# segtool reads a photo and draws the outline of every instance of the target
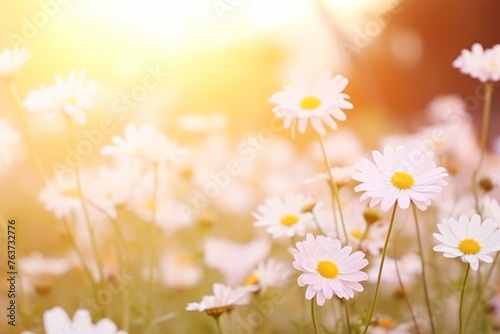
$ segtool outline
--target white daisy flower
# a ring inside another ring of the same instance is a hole
[[[207,295],[202,298],[201,302],[197,303],[196,302],[188,303],[186,310],[189,311],[206,311],[208,315],[215,317],[219,316],[225,312],[229,312],[234,309],[234,306],[239,305],[245,305],[249,303],[249,292],[244,288],[231,288],[220,283],[214,283],[213,288],[213,295]]]
[[[493,48],[485,50],[483,48],[479,43],[475,43],[470,50],[463,49],[461,55],[456,58],[453,63],[453,67],[458,68],[461,73],[470,75],[473,78],[480,80],[481,82],[496,81],[500,80],[500,44],[496,44]]]
[[[339,240],[321,236],[315,237],[309,233],[305,240],[296,244],[297,249],[292,249],[292,253],[295,259],[293,266],[304,273],[299,276],[297,281],[299,286],[303,286],[308,285],[305,296],[309,301],[316,295],[318,305],[322,306],[326,299],[331,299],[334,294],[341,298],[349,299],[354,297],[354,291],[363,292],[363,287],[358,282],[367,280],[368,275],[360,270],[368,265],[368,261],[364,258],[365,254],[359,250],[351,255],[352,247],[346,246],[342,248]]]
[[[56,83],[54,86],[46,87],[42,85],[39,90],[31,92],[23,103],[29,112],[47,112],[46,119],[50,119],[62,113],[63,115],[73,117],[77,123],[82,124],[86,123],[86,116],[85,111],[94,107],[94,100],[93,96],[97,91],[97,86],[93,80],[86,82],[86,70],[82,70],[78,73],[74,70],[70,72],[67,82],[59,76],[55,76]]]
[[[0,53],[0,79],[4,79],[7,80],[11,79],[15,72],[18,71],[31,56],[27,50],[24,46],[23,48],[6,49]]]
[[[408,154],[404,146],[398,145],[395,151],[392,147],[386,146],[383,154],[378,151],[373,151],[372,154],[376,164],[363,157],[356,165],[358,172],[353,173],[352,178],[363,183],[355,187],[355,191],[366,191],[361,197],[361,201],[371,197],[370,208],[381,202],[381,210],[385,212],[397,202],[400,208],[405,209],[409,207],[411,200],[420,210],[425,210],[438,195],[448,183],[442,178],[448,175],[443,167],[436,167],[432,152],[426,152],[418,156]]]
[[[252,273],[245,281],[245,285],[253,285],[257,286],[261,293],[265,293],[269,288],[276,287],[283,287],[287,282],[292,273],[291,268],[288,263],[278,261],[274,258],[269,258],[267,261],[259,263],[256,269]]]
[[[95,324],[93,324],[90,312],[83,309],[78,309],[75,313],[72,320],[68,315],[61,307],[55,307],[44,312],[43,316],[44,328],[46,334],[76,333],[95,334],[128,334],[124,331],[118,330],[116,325],[111,319],[105,318],[100,320]],[[25,331],[21,334],[33,334],[35,333]]]
[[[124,138],[117,136],[112,136],[112,141],[115,145],[104,146],[101,150],[102,155],[123,156],[127,156],[133,158],[137,158],[156,163],[175,160],[178,156],[186,154],[186,150],[177,147],[177,144],[169,139],[164,134],[157,130],[153,124],[145,124],[138,127],[134,124],[126,124],[124,132]]]
[[[284,127],[288,128],[292,125],[292,134],[294,133],[295,123],[298,123],[298,129],[300,133],[304,133],[309,122],[316,131],[322,135],[327,134],[323,125],[324,123],[334,130],[338,127],[334,119],[341,121],[346,120],[346,114],[340,109],[352,109],[353,105],[345,99],[349,99],[349,95],[341,92],[346,88],[349,80],[340,74],[332,78],[330,71],[325,71],[320,76],[315,83],[310,73],[292,73],[291,82],[291,86],[285,86],[283,90],[274,94],[269,98],[269,102],[276,105],[273,109],[276,118],[284,118]]]
[[[442,224],[437,225],[440,232],[432,234],[441,244],[434,247],[434,251],[439,252],[443,252],[445,257],[450,258],[461,257],[462,262],[468,262],[473,270],[477,271],[479,266],[479,260],[490,263],[494,260],[489,254],[500,250],[500,230],[497,228],[498,224],[490,219],[481,222],[481,217],[476,214],[470,219],[465,215],[460,216],[458,220],[452,219],[443,219]]]
[[[14,129],[10,121],[6,119],[0,119],[0,159],[4,164],[8,165],[12,162],[12,158],[16,149],[17,144],[20,142],[21,137],[18,131]]]
[[[354,222],[348,227],[348,235],[350,242],[350,246],[356,247],[361,241],[360,248],[363,252],[371,253],[370,254],[377,257],[380,253],[380,251],[383,247],[387,233],[387,228],[382,224],[374,224],[370,226],[366,233],[366,223]]]
[[[485,216],[500,224],[500,205],[498,201],[493,198],[486,196],[483,201],[483,205],[484,213]]]
[[[160,260],[160,275],[163,283],[170,287],[180,289],[185,289],[193,287],[199,283],[203,276],[203,270],[197,265],[194,257],[189,253],[183,250],[173,249],[163,253],[163,255]]]
[[[207,267],[214,268],[220,271],[223,275],[225,282],[229,285],[233,286],[242,284],[245,280],[252,272],[258,263],[265,260],[269,255],[271,248],[271,244],[268,238],[259,238],[247,243],[241,243],[230,240],[209,237],[204,240],[203,246],[204,262]]]
[[[264,204],[259,205],[258,210],[252,214],[255,219],[254,226],[263,226],[267,227],[266,231],[274,238],[278,238],[283,236],[292,237],[296,235],[303,236],[308,228],[314,226],[314,217],[312,213],[303,209],[308,203],[308,198],[300,194],[288,194],[283,201],[279,196],[274,196],[266,199]]]
[[[421,261],[419,256],[414,253],[407,253],[395,258],[386,257],[382,274],[382,283],[385,285],[386,289],[392,290],[396,292],[400,290],[400,280],[406,289],[411,288],[414,284],[417,276],[421,274]],[[373,266],[368,270],[369,280],[370,283],[376,283],[377,281],[379,271],[380,257],[373,260]]]

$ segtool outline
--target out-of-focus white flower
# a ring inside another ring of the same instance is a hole
[[[197,133],[215,131],[225,128],[228,122],[227,116],[223,114],[218,113],[209,116],[200,114],[193,114],[183,115],[178,118],[176,123],[179,128],[184,131]]]
[[[172,249],[164,252],[163,255],[160,259],[160,275],[164,284],[174,288],[184,289],[193,287],[197,285],[203,276],[203,271],[195,262],[191,254],[185,251]]]
[[[15,150],[16,146],[20,141],[21,136],[20,136],[19,132],[15,130],[10,122],[6,119],[0,119],[0,160],[5,164],[9,165],[12,161],[12,157]]]
[[[352,174],[355,170],[355,166],[350,166],[348,167],[335,167],[331,168],[332,177],[337,185],[342,185],[346,184],[352,180]],[[308,184],[313,183],[319,181],[325,181],[329,182],[330,178],[328,173],[321,173],[306,179],[303,183]]]
[[[381,210],[386,211],[397,202],[400,208],[405,209],[409,207],[411,200],[420,210],[426,210],[431,201],[437,197],[447,183],[443,178],[448,175],[443,167],[437,167],[433,160],[433,152],[426,152],[418,156],[410,156],[404,146],[397,146],[395,151],[392,147],[385,147],[383,154],[378,151],[372,152],[376,165],[364,157],[355,165],[359,171],[352,174],[352,178],[363,183],[356,187],[354,191],[365,191],[361,197],[361,201],[371,197],[370,208],[381,202]]]
[[[45,333],[46,334],[77,333],[94,334],[128,334],[124,331],[118,330],[116,324],[111,320],[107,318],[101,319],[95,324],[92,323],[92,318],[89,311],[83,309],[79,309],[74,313],[72,320],[69,316],[61,307],[55,307],[44,312],[43,318]],[[35,334],[31,332],[23,332],[23,334]]]
[[[498,292],[490,301],[488,304],[491,310],[491,317],[494,328],[499,329],[500,327],[500,292]]]
[[[352,109],[353,105],[346,100],[350,97],[342,92],[348,84],[348,79],[341,75],[338,75],[332,78],[330,71],[325,71],[320,76],[315,83],[310,73],[292,73],[291,82],[291,86],[285,86],[283,90],[274,94],[269,98],[269,102],[276,105],[273,109],[276,118],[284,118],[284,128],[292,127],[292,134],[295,128],[295,123],[298,123],[298,129],[300,133],[304,133],[309,122],[316,131],[321,135],[325,135],[326,131],[322,123],[324,123],[334,130],[338,127],[335,120],[344,121],[346,117],[345,113],[340,109]]]
[[[267,238],[259,238],[247,243],[240,243],[229,240],[214,238],[210,237],[205,239],[203,247],[204,251],[204,262],[209,267],[217,269],[223,274],[225,281],[228,285],[233,286],[242,284],[260,262],[265,260],[268,256],[271,248],[271,244]]]
[[[31,56],[27,50],[28,49],[24,48],[16,48],[12,49],[8,48],[0,53],[0,79],[4,80],[8,80],[12,78],[16,72],[20,69]]]
[[[408,253],[398,257],[397,259],[386,257],[382,274],[382,282],[385,286],[390,287],[395,291],[398,291],[400,287],[400,283],[398,277],[398,271],[402,284],[407,288],[411,288],[415,280],[415,277],[421,273],[421,261],[419,256],[413,253]],[[380,257],[374,261],[373,266],[368,270],[369,278],[369,282],[373,283],[377,281],[377,277],[379,272]]]
[[[278,261],[274,258],[269,258],[267,261],[259,263],[256,269],[252,273],[245,281],[245,285],[253,285],[257,286],[260,291],[264,294],[269,288],[276,287],[283,287],[287,282],[292,273],[291,268],[288,263]]]
[[[324,139],[324,144],[326,148],[326,152],[327,158],[331,166],[352,166],[364,152],[364,148],[363,143],[357,134],[352,129],[339,129],[339,130],[329,134]],[[324,163],[324,159],[321,147],[319,141],[315,141],[308,147],[308,152],[313,159],[321,163],[322,167]]]
[[[191,311],[206,311],[208,315],[216,317],[220,316],[222,313],[229,312],[237,305],[243,305],[248,304],[249,300],[248,291],[244,288],[231,288],[220,283],[214,283],[213,288],[213,295],[207,295],[202,298],[201,302],[197,303],[196,302],[188,303],[186,310]]]
[[[97,86],[93,80],[86,82],[86,70],[82,70],[78,73],[72,70],[66,82],[59,76],[55,76],[56,83],[54,86],[46,87],[42,85],[39,90],[33,91],[30,93],[23,103],[29,112],[43,112],[47,113],[46,119],[50,119],[60,114],[74,118],[77,123],[82,124],[86,123],[86,111],[94,107],[94,96],[97,91]]]
[[[58,258],[48,258],[39,253],[34,253],[29,256],[21,257],[19,260],[19,267],[24,275],[20,276],[22,280],[23,290],[31,292],[36,291],[41,294],[43,294],[51,290],[54,285],[54,277],[63,275],[73,268],[76,265],[74,257]]]
[[[484,216],[492,220],[498,224],[500,224],[500,205],[498,201],[488,196],[486,196],[483,200]]]
[[[264,204],[258,206],[258,211],[252,214],[255,219],[254,226],[262,226],[267,227],[266,231],[274,238],[278,238],[283,236],[292,237],[296,235],[303,236],[307,228],[314,226],[314,217],[312,213],[303,209],[308,202],[307,197],[301,194],[288,194],[283,200],[276,196],[266,199]]]
[[[399,324],[397,324],[392,317],[383,315],[385,316],[379,316],[376,320],[376,325],[370,326],[367,333],[370,334],[411,334],[410,329],[412,324],[408,322]]]
[[[158,178],[156,186],[153,174],[151,170],[147,173],[141,176],[141,182],[134,191],[133,195],[127,203],[127,208],[131,210],[143,220],[149,222],[153,222],[153,215],[158,226],[168,233],[172,233],[181,228],[186,227],[194,222],[194,215],[186,213],[179,208],[182,204],[176,196],[175,191],[171,188],[166,169],[159,167],[158,174]],[[154,188],[156,187],[156,198],[154,198]]]
[[[471,50],[463,49],[460,56],[455,59],[453,63],[453,67],[458,68],[461,73],[470,75],[472,78],[479,79],[481,82],[496,81],[500,80],[500,45],[498,44],[490,49],[484,50],[481,44],[476,43],[472,46]]]
[[[323,306],[327,298],[331,299],[334,294],[341,298],[349,299],[354,297],[354,291],[363,292],[363,287],[358,282],[367,280],[368,275],[360,270],[368,265],[368,261],[364,259],[365,255],[362,251],[358,251],[351,254],[352,247],[348,246],[342,247],[339,240],[321,236],[315,237],[309,233],[304,241],[296,243],[297,249],[292,249],[292,253],[295,259],[293,266],[298,270],[303,272],[299,277],[297,281],[299,286],[303,286],[308,285],[305,296],[309,301],[316,295],[318,305]]]
[[[178,148],[176,143],[167,138],[164,134],[157,130],[153,124],[145,124],[138,127],[134,124],[126,124],[124,132],[124,138],[117,136],[112,136],[112,141],[115,145],[104,146],[101,150],[102,155],[121,156],[125,156],[142,159],[154,163],[158,163],[174,161],[180,156],[186,153],[185,149]]]
[[[500,250],[500,230],[497,228],[498,224],[490,219],[481,222],[481,217],[475,214],[470,220],[465,214],[459,217],[458,221],[452,218],[447,220],[443,219],[442,224],[437,225],[440,232],[432,235],[441,243],[433,248],[435,252],[443,252],[445,257],[450,258],[461,257],[462,262],[468,262],[473,270],[477,272],[479,265],[479,260],[489,263],[493,262],[493,258],[489,254]]]
[[[381,224],[374,224],[369,226],[369,230],[365,233],[366,227],[366,223],[353,223],[348,226],[348,236],[352,247],[356,248],[361,241],[360,247],[362,251],[369,253],[374,256],[378,256],[380,254],[380,250],[383,248],[387,232],[385,226]]]
[[[458,123],[470,119],[469,114],[467,113],[465,101],[458,95],[441,95],[434,98],[427,107],[427,116],[432,122],[436,124],[449,123]]]

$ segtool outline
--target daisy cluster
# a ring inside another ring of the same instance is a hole
[[[24,141],[42,182],[37,198],[64,242],[64,256],[56,257],[38,252],[22,256],[19,262],[24,296],[33,302],[26,306],[23,333],[143,333],[211,332],[215,326],[222,332],[280,332],[397,333],[478,332],[500,328],[498,257],[500,249],[500,192],[496,182],[500,176],[500,157],[476,139],[476,129],[460,96],[440,96],[431,101],[426,112],[428,123],[413,133],[391,134],[380,139],[379,143],[367,148],[353,129],[338,128],[352,110],[346,77],[326,70],[315,79],[313,73],[293,72],[290,84],[269,97],[273,115],[292,135],[273,138],[259,154],[230,177],[227,161],[234,161],[241,144],[233,144],[224,130],[229,121],[222,114],[206,117],[198,114],[179,117],[177,126],[198,136],[187,144],[170,137],[162,124],[129,122],[118,133],[105,139],[94,164],[85,162],[62,173],[46,174],[29,130],[23,136],[10,119],[0,119],[0,165],[16,165],[15,149]],[[20,95],[18,108],[29,117],[42,113],[48,123],[61,118],[67,123],[62,139],[73,145],[80,130],[88,122],[102,90],[85,70],[72,70],[66,78],[57,75],[54,82]],[[477,43],[465,51],[451,64],[489,87],[500,78],[500,44],[486,50]],[[0,80],[10,86],[15,97],[14,76],[31,57],[26,49],[7,50],[0,54]],[[44,300],[59,290],[73,291],[78,281],[77,303],[71,303],[59,296],[60,307]],[[429,305],[450,291],[456,302],[439,311]],[[316,135],[302,150],[295,146],[293,139],[310,131]],[[197,312],[202,312],[213,318],[216,324],[205,321]],[[311,316],[304,311],[306,300],[310,301]],[[490,305],[491,313],[483,312],[484,305]],[[425,321],[415,319],[425,313]]]

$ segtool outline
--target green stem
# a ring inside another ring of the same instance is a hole
[[[146,330],[149,330],[152,319],[153,302],[154,284],[154,271],[156,264],[157,238],[157,228],[156,224],[157,206],[158,178],[158,165],[155,161],[153,164],[153,177],[154,175],[153,184],[153,191],[152,218],[150,234],[151,245],[149,263],[149,276],[148,285],[146,317]]]
[[[350,334],[351,334],[351,329],[350,314],[348,305],[346,301],[342,300],[341,302],[343,306],[345,314],[346,325],[347,329],[347,333]]]
[[[393,255],[395,263],[395,268],[397,277],[401,290],[401,292],[404,298],[411,316],[414,327],[417,334],[420,334],[420,330],[412,307],[407,293],[402,280],[398,265],[397,244],[397,240],[402,230],[401,228],[397,233],[395,237],[396,238],[394,244],[394,255]]]
[[[220,334],[224,334],[224,332],[223,332],[220,320],[221,315],[220,317],[220,315],[216,317],[214,317],[214,318],[216,322],[218,330]]]
[[[46,174],[39,158],[34,148],[32,139],[29,130],[27,117],[24,109],[21,102],[19,95],[15,86],[11,81],[9,85],[10,90],[13,97],[19,110],[21,117],[23,130],[25,133],[26,142],[31,156],[32,161],[35,166],[39,176],[41,180],[44,185],[48,185],[48,178]]]
[[[477,213],[480,214],[479,200],[478,179],[478,175],[483,164],[486,148],[490,115],[491,107],[491,102],[493,90],[493,86],[492,82],[486,82],[484,85],[485,90],[484,97],[484,104],[482,126],[481,135],[479,144],[480,150],[480,158],[478,164],[473,172],[473,176],[472,181],[473,183],[472,188],[475,201],[475,205]]]
[[[315,334],[319,334],[318,328],[317,325],[315,310],[316,297],[312,297],[314,298],[311,301],[311,311],[312,321],[314,329]]]
[[[491,265],[487,273],[484,283],[482,283],[478,293],[477,292],[476,297],[472,305],[471,309],[466,317],[465,326],[466,327],[469,322],[472,315],[475,309],[482,298],[483,296],[484,291],[488,285],[488,283],[495,268],[495,266],[500,256],[500,252],[497,252]]]
[[[104,267],[103,263],[96,240],[94,228],[91,220],[88,208],[87,201],[85,197],[81,181],[80,169],[78,164],[76,164],[75,168],[75,174],[77,185],[77,189],[81,202],[84,214],[86,225],[89,232],[92,247],[97,264],[100,278],[100,283],[104,288],[106,285],[106,279],[104,273]],[[72,149],[76,149],[76,145],[74,131],[71,117],[66,115],[65,115],[67,122],[69,137]]]
[[[381,257],[381,260],[379,269],[374,298],[371,307],[370,311],[363,334],[366,334],[369,328],[376,306],[378,298],[381,281],[382,272],[385,259],[387,253],[388,245],[393,227],[397,207],[397,203],[395,203],[390,222],[389,228],[385,242]]]
[[[462,288],[460,301],[459,310],[459,334],[462,334],[463,332],[464,327],[463,324],[462,312],[464,299],[466,288],[467,283],[469,275],[470,269],[470,264],[467,263],[467,268],[465,272],[465,275]]]
[[[416,226],[417,241],[419,249],[419,253],[421,261],[422,275],[422,279],[427,310],[431,327],[431,331],[433,334],[436,333],[430,301],[429,294],[429,290],[427,285],[426,276],[426,271],[425,267],[424,254],[421,237],[416,208],[414,204],[412,206],[415,224]]]
[[[362,249],[361,248],[362,243],[366,238],[367,237],[369,232],[370,226],[369,224],[366,224],[366,227],[363,234],[360,239],[355,249],[358,250]]]
[[[329,185],[331,190],[332,196],[332,207],[336,229],[338,237],[340,237],[340,233],[337,219],[335,209],[335,202],[337,203],[341,222],[342,227],[346,245],[349,241],[347,231],[344,220],[339,194],[338,186],[334,180],[333,176],[326,152],[325,146],[321,136],[318,132],[317,134],[318,138],[321,148],[327,171],[329,178]]]

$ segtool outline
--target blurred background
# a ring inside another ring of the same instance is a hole
[[[66,78],[70,70],[88,69],[88,78],[94,79],[100,88],[95,108],[88,113],[88,121],[81,130],[98,128],[102,118],[112,119],[113,131],[104,134],[101,146],[110,143],[111,135],[122,134],[125,123],[151,123],[182,145],[198,142],[208,130],[224,129],[228,143],[236,143],[249,133],[257,133],[268,126],[273,117],[268,97],[289,83],[292,70],[309,71],[318,74],[327,69],[350,78],[346,91],[355,108],[347,112],[348,118],[340,127],[352,129],[368,149],[376,148],[380,137],[394,132],[413,131],[427,123],[425,111],[430,102],[438,95],[458,94],[464,99],[478,129],[481,119],[482,107],[480,83],[461,73],[450,65],[463,49],[469,49],[477,41],[487,48],[500,43],[498,17],[500,2],[495,0],[460,1],[444,0],[192,0],[36,0],[0,1],[0,49],[25,45],[33,56],[16,76],[15,83],[22,99],[41,85],[53,85],[55,74]],[[68,245],[60,243],[60,234],[46,232],[58,229],[52,215],[44,210],[37,197],[41,184],[31,163],[27,149],[21,145],[11,166],[2,166],[0,200],[5,215],[15,213],[20,222],[19,255],[43,249],[45,254],[56,254]],[[41,114],[29,116],[29,128],[45,169],[51,174],[54,162],[64,161],[68,145],[64,119],[46,122]],[[0,117],[8,119],[20,130],[21,121],[7,86],[0,83]],[[494,92],[490,140],[500,135],[500,94]],[[305,151],[314,136],[308,133],[295,139],[295,146]],[[100,151],[96,149],[83,160],[85,165],[102,162]],[[144,79],[157,78],[155,88],[144,87]],[[276,135],[290,139],[289,130]],[[54,248],[45,249],[53,242]],[[217,155],[216,146],[211,154]]]

